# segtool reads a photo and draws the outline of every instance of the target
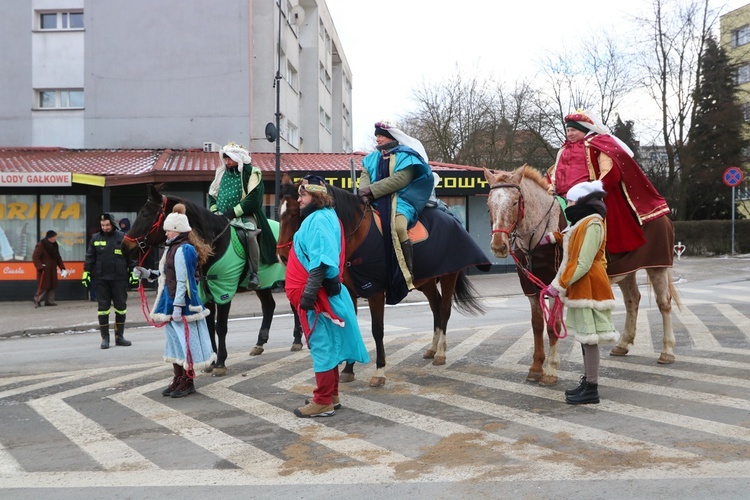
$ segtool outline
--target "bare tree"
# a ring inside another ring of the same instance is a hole
[[[644,29],[640,31],[648,36],[641,45],[645,48],[640,60],[642,84],[659,108],[661,116],[660,136],[664,144],[666,155],[667,192],[663,193],[670,203],[675,216],[679,219],[684,213],[686,199],[684,187],[680,181],[679,168],[679,159],[689,136],[695,113],[694,92],[701,75],[700,60],[705,49],[705,44],[719,16],[709,8],[709,0],[652,0],[651,18],[638,18],[638,22]]]

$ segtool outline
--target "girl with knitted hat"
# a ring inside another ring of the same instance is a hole
[[[172,382],[162,391],[162,395],[180,398],[195,392],[194,382],[195,370],[206,368],[217,359],[213,351],[205,317],[209,314],[209,310],[203,306],[198,297],[197,280],[197,270],[212,254],[211,248],[192,232],[184,204],[177,204],[169,215],[165,218],[163,227],[167,237],[166,243],[167,247],[160,262],[158,271],[137,267],[133,270],[137,277],[151,280],[158,278],[158,290],[151,318],[158,322],[165,322],[165,343],[164,360],[173,365],[174,375]]]

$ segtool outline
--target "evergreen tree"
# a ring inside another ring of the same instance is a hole
[[[635,137],[634,130],[634,122],[630,120],[623,122],[618,113],[616,122],[612,129],[612,134],[614,135],[626,144],[634,153],[634,160],[640,164],[639,144]]]
[[[742,164],[743,150],[749,144],[742,134],[743,122],[743,113],[736,97],[733,69],[724,51],[711,36],[706,41],[706,48],[700,62],[701,77],[695,91],[695,113],[687,144],[681,159],[682,195],[677,208],[677,218],[683,220],[731,219],[731,198],[732,190],[723,184],[722,175],[726,167]]]

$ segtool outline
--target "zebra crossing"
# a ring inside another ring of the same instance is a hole
[[[433,333],[404,326],[427,309],[422,304],[389,312],[386,340],[388,382],[382,390],[369,388],[366,382],[372,367],[360,367],[356,382],[342,386],[343,409],[326,419],[299,419],[290,412],[312,393],[314,377],[307,352],[289,352],[287,347],[269,347],[261,357],[233,359],[229,376],[216,379],[202,374],[196,382],[198,394],[182,399],[163,398],[160,393],[170,375],[167,364],[141,363],[0,378],[0,488],[193,485],[302,485],[432,482],[589,481],[592,464],[612,479],[686,478],[744,478],[750,464],[750,287],[734,283],[706,288],[682,286],[683,310],[673,310],[677,362],[669,366],[658,366],[661,320],[656,306],[643,297],[636,343],[626,358],[602,356],[599,405],[579,407],[565,405],[562,391],[576,381],[581,371],[580,349],[574,341],[561,340],[560,384],[552,389],[524,382],[532,354],[532,337],[527,318],[519,314],[506,321],[498,314],[452,320],[447,364],[435,367],[421,357]],[[497,300],[520,310],[525,297]],[[614,315],[621,328],[625,316],[620,310]]]

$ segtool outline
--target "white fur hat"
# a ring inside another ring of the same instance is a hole
[[[165,231],[175,231],[181,233],[193,231],[189,224],[188,218],[185,214],[173,212],[171,213],[165,218],[163,227]]]
[[[598,180],[595,180],[590,182],[584,182],[577,184],[568,190],[566,196],[567,200],[575,202],[589,195],[594,195],[594,197],[601,198],[606,194],[603,187],[602,181]]]

